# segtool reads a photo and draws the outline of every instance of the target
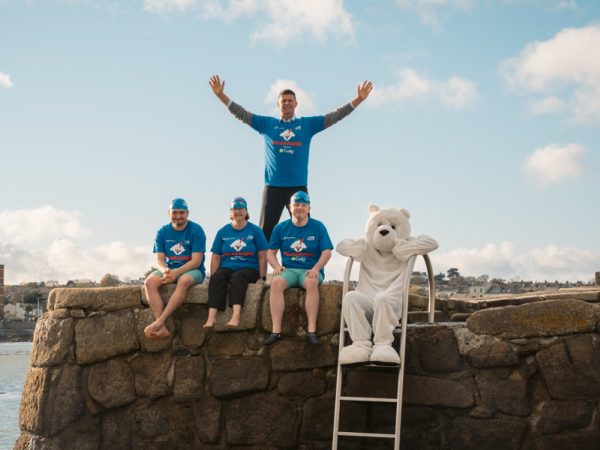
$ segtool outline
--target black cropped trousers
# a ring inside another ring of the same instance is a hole
[[[229,293],[229,306],[238,305],[243,307],[247,288],[249,283],[255,283],[260,276],[258,271],[253,268],[244,268],[235,271],[224,267],[220,267],[210,278],[209,287],[209,308],[214,308],[220,311],[224,311],[226,306],[228,291]]]
[[[279,222],[284,208],[288,209],[291,218],[289,206],[292,195],[299,191],[302,191],[308,194],[307,186],[283,187],[271,186],[265,185],[263,192],[261,212],[259,221],[259,225],[265,235],[267,242],[269,242],[273,229]]]

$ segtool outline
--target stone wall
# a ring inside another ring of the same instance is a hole
[[[31,362],[20,410],[21,436],[14,447],[19,450],[218,449],[329,449],[331,442],[342,286],[322,286],[318,332],[323,346],[315,348],[306,342],[304,291],[293,289],[287,290],[283,332],[287,338],[266,349],[262,344],[270,332],[269,287],[250,285],[239,328],[232,330],[226,326],[231,310],[219,314],[214,330],[201,328],[207,317],[207,286],[193,286],[182,308],[167,322],[172,336],[164,341],[149,341],[142,331],[153,319],[140,287],[92,289],[54,289],[50,295],[50,311],[41,318],[35,334]],[[553,299],[478,310],[465,322],[410,325],[408,334],[403,415],[403,449],[429,449],[526,450],[597,449],[600,441],[600,336],[598,329],[600,310],[596,300]],[[393,433],[395,404],[343,403],[340,430]],[[354,396],[396,397],[397,377],[392,370],[360,368],[343,371],[345,395]],[[392,440],[342,438],[339,448],[392,449]],[[172,287],[163,287],[161,294],[166,302],[172,293]],[[425,313],[411,312],[414,321]]]
[[[0,329],[10,329],[14,330],[19,329],[23,329],[32,330],[36,328],[36,326],[37,322],[11,322],[4,321],[0,322]]]

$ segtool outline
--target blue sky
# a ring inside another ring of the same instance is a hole
[[[48,279],[99,278],[106,272],[138,278],[153,261],[151,250],[156,230],[167,221],[166,210],[171,198],[184,197],[190,205],[191,219],[204,226],[210,245],[217,230],[227,222],[230,199],[240,194],[248,200],[252,220],[258,221],[264,169],[262,137],[232,117],[208,88],[209,76],[217,74],[226,81],[225,94],[256,114],[275,114],[272,91],[284,85],[298,89],[299,115],[322,115],[354,99],[357,83],[369,79],[376,90],[350,117],[313,139],[308,180],[314,216],[325,223],[334,242],[363,234],[369,204],[407,208],[414,235],[427,234],[438,240],[441,247],[432,255],[436,272],[457,266],[466,275],[589,281],[600,267],[599,209],[595,206],[599,190],[600,61],[596,56],[600,47],[600,4],[590,0],[488,0],[306,1],[246,0],[38,1],[0,0],[0,154],[2,158],[2,200],[0,204],[0,262],[6,265],[6,283]],[[341,278],[344,260],[336,254],[326,270],[327,278]]]

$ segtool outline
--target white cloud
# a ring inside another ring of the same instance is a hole
[[[551,96],[552,97],[547,97],[537,102],[534,102],[531,106],[532,113],[535,115],[540,114],[545,114],[557,112],[567,109],[568,105],[564,100]]]
[[[593,278],[595,272],[600,266],[600,252],[548,245],[544,248],[536,248],[521,254],[514,243],[506,241],[499,245],[489,244],[482,248],[457,248],[444,253],[433,252],[430,256],[434,273],[446,273],[449,268],[457,267],[462,276],[478,276],[486,274],[493,278],[495,273],[498,278],[509,279],[515,276],[520,276],[523,280],[545,281],[587,281]],[[347,260],[338,256],[330,260],[325,269],[327,279],[335,279],[342,280]],[[415,270],[422,271],[426,270],[423,259],[419,257],[415,266]],[[351,279],[358,280],[358,272],[359,264],[353,263],[353,273]]]
[[[430,79],[424,75],[417,74],[414,69],[408,68],[399,71],[400,80],[396,84],[386,87],[379,87],[375,86],[369,100],[366,104],[372,107],[378,107],[387,104],[401,104],[407,101],[417,101],[422,102],[434,100],[439,101],[446,107],[459,110],[471,106],[477,98],[477,83],[456,76],[450,77],[446,82]]]
[[[254,30],[251,35],[252,41],[263,40],[279,46],[285,46],[288,42],[304,38],[308,35],[323,43],[330,37],[353,39],[355,27],[352,16],[345,8],[343,0],[206,0],[144,0],[143,8],[151,13],[184,12],[190,10],[201,10],[204,19],[219,19],[229,23],[243,16],[257,17]]]
[[[563,29],[552,38],[542,42],[538,41],[530,43],[516,57],[503,61],[500,66],[500,73],[513,89],[526,93],[540,93],[544,94],[562,92],[569,100],[562,100],[572,115],[571,122],[588,124],[593,123],[600,124],[600,58],[590,56],[597,54],[600,47],[600,26],[594,25],[588,27]]]
[[[574,0],[567,1],[565,0],[561,0],[561,2],[557,5],[557,9],[570,9],[577,10],[579,9],[577,5]]]
[[[10,76],[10,75],[1,73],[0,71],[0,86],[2,86],[6,88],[10,88],[15,87],[15,84],[11,81]]]
[[[268,105],[272,106],[271,112],[278,117],[280,115],[280,111],[276,105],[278,101],[279,93],[285,89],[290,89],[295,92],[298,105],[296,111],[296,115],[298,116],[314,114],[318,111],[314,101],[315,95],[313,92],[302,90],[295,81],[278,79],[270,88],[264,100]]]
[[[399,6],[416,11],[420,15],[423,22],[431,25],[435,28],[439,29],[440,25],[438,15],[440,10],[451,8],[455,9],[466,10],[470,9],[473,4],[473,0],[396,0],[396,2]]]
[[[561,146],[557,144],[550,144],[543,148],[538,148],[526,158],[526,162],[521,167],[522,172],[526,175],[531,175],[534,181],[543,187],[556,183],[569,178],[575,179],[582,175],[584,170],[583,164],[586,153],[585,147],[572,143],[565,146]]]

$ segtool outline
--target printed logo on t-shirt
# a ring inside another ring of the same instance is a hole
[[[177,244],[176,244],[169,249],[177,255],[179,255],[185,251],[185,249],[182,244],[181,242]]]
[[[315,240],[315,236],[310,236],[306,239],[309,241]]]
[[[235,241],[231,244],[229,245],[237,251],[239,252],[241,249],[247,245],[244,241],[244,238],[242,238]]]
[[[295,250],[296,252],[300,252],[307,247],[306,246],[303,242],[304,240],[304,238],[300,239],[292,243],[291,248]]]
[[[297,130],[301,130],[301,126],[298,126],[294,129]]]
[[[289,141],[289,140],[296,135],[293,133],[291,127],[290,129],[287,129],[282,133],[280,135],[285,141]]]

